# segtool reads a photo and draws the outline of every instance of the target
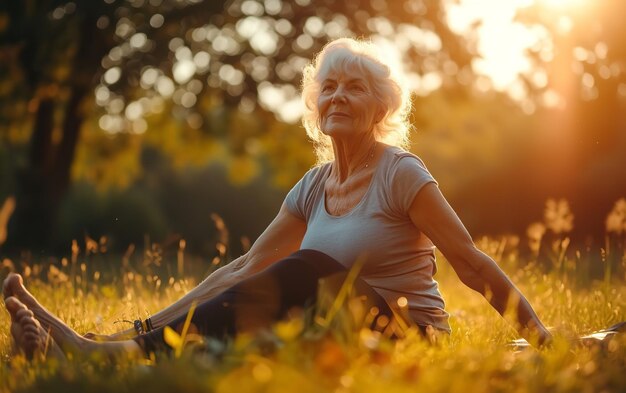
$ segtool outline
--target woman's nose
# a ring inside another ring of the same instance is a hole
[[[338,87],[334,92],[331,98],[331,102],[333,102],[333,103],[341,101],[341,102],[345,102],[345,99],[344,90],[342,87]]]

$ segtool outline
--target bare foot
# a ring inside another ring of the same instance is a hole
[[[9,273],[5,279],[3,283],[3,293],[4,299],[13,296],[20,300],[20,301],[30,309],[33,308],[30,306],[40,306],[37,302],[34,297],[25,287],[23,283],[23,279],[21,275],[16,273]]]
[[[19,274],[13,273],[9,273],[3,282],[3,298],[5,299],[9,297],[14,295],[14,287],[18,284],[23,287],[23,282],[22,278]]]
[[[63,346],[80,347],[83,342],[83,338],[74,331],[37,301],[35,297],[24,287],[22,277],[18,274],[10,273],[4,281],[3,286],[3,294],[6,298],[13,297],[24,305],[27,309],[31,311],[37,321],[41,326],[45,332],[49,332],[56,341]]]
[[[81,336],[53,314],[37,301],[33,295],[24,287],[22,278],[19,274],[11,273],[5,280],[3,284],[3,293],[7,299],[14,298],[10,303],[17,302],[22,305],[39,325],[39,337],[47,337],[48,332],[57,344],[56,348],[62,353],[59,347],[62,347],[65,351],[69,351],[88,355],[93,352],[99,352],[114,356],[122,354],[142,357],[143,353],[139,346],[134,341],[106,342],[99,343]],[[33,328],[29,328],[29,333],[32,329]]]
[[[29,360],[39,356],[43,360],[47,357],[64,358],[64,354],[44,329],[43,330],[39,322],[34,318],[34,314],[22,303],[15,297],[10,296],[5,299],[5,304],[11,318],[11,325],[10,329],[16,351],[23,353]]]

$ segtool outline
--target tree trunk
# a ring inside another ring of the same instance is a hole
[[[16,186],[17,190],[16,208],[8,226],[8,237],[5,247],[9,249],[20,249],[26,247],[32,247],[39,248],[45,244],[47,239],[47,229],[51,226],[52,216],[46,206],[46,184],[50,174],[53,148],[52,140],[54,103],[52,98],[46,96],[39,103],[34,122],[29,153],[29,161],[28,166],[19,168],[17,172]]]
[[[100,60],[109,49],[100,36],[94,15],[86,15],[81,20],[81,40],[72,61],[73,72],[71,77],[69,98],[63,104],[62,138],[57,145],[53,142],[52,135],[55,124],[53,113],[56,105],[53,98],[47,97],[41,101],[38,108],[31,138],[28,166],[19,172],[17,182],[16,210],[9,224],[8,238],[4,250],[17,251],[27,249],[43,254],[55,250],[51,248],[59,245],[56,233],[59,209],[70,185],[71,177],[71,169],[85,116],[82,109],[83,102],[91,91],[98,76]]]

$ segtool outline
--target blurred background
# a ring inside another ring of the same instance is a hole
[[[72,245],[119,252],[154,242],[208,258],[239,254],[255,239],[276,213],[288,189],[315,163],[312,149],[299,122],[301,107],[298,94],[302,68],[330,39],[346,36],[372,38],[386,55],[402,63],[414,95],[412,150],[422,157],[472,235],[513,235],[525,242],[549,232],[588,247],[604,247],[608,234],[626,235],[626,80],[625,1],[608,0],[293,0],[92,0],[88,1],[22,0],[1,2],[0,15],[0,253],[11,256],[27,250],[36,255],[69,254]]]

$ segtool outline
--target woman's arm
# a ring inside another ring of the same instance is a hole
[[[248,252],[224,266],[214,271],[197,286],[191,290],[180,299],[164,309],[152,315],[150,319],[154,328],[161,327],[187,312],[193,302],[201,303],[210,299],[239,282],[298,250],[306,229],[306,222],[288,212],[284,203],[276,217],[254,243]],[[134,328],[110,336],[110,338],[120,338],[125,335],[135,335]]]
[[[517,328],[521,335],[531,341],[542,345],[551,339],[551,335],[543,325],[531,306],[523,295],[499,267],[494,260],[476,248],[468,232],[452,208],[434,183],[429,183],[420,190],[411,205],[409,213],[414,224],[428,236],[439,249],[450,263],[461,280],[464,284],[482,294],[501,315],[505,316],[509,306],[514,307],[516,318]]]

